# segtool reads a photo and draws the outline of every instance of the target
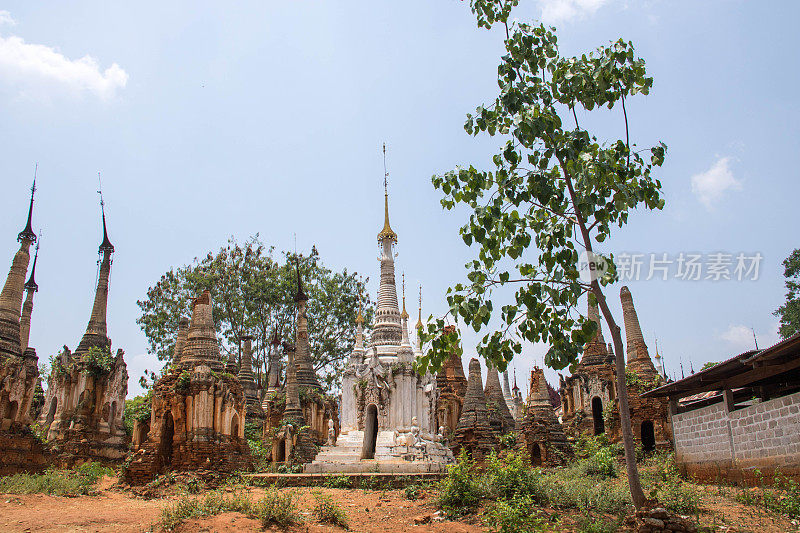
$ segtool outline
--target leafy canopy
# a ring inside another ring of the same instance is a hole
[[[366,280],[346,270],[335,272],[324,266],[315,247],[309,256],[284,253],[278,258],[273,258],[273,248],[267,248],[255,234],[242,244],[232,238],[216,253],[211,252],[187,265],[170,269],[148,290],[146,299],[137,302],[142,312],[137,321],[148,339],[149,351],[167,363],[171,362],[180,316],[191,317],[190,300],[207,288],[212,292],[213,313],[220,347],[224,357],[237,360],[239,355],[239,338],[244,335],[253,335],[253,367],[257,378],[262,379],[266,375],[270,343],[276,330],[280,340],[294,342],[296,305],[293,300],[296,290],[296,266],[298,262],[305,291],[309,298],[307,309],[309,339],[313,363],[321,380],[328,389],[338,387],[340,373],[355,342],[354,326],[360,299],[364,304],[365,325],[370,323],[373,311],[373,305],[363,297]]]
[[[785,284],[787,291],[785,303],[772,314],[780,318],[779,333],[784,340],[800,331],[800,249],[796,249],[783,261],[784,269]]]
[[[466,264],[468,280],[448,289],[449,316],[465,322],[478,333],[496,315],[494,290],[509,284],[515,291],[512,298],[499,309],[501,328],[483,336],[477,351],[501,370],[522,348],[522,341],[550,343],[545,363],[558,370],[574,362],[594,333],[596,325],[582,317],[576,307],[580,296],[592,290],[592,285],[580,279],[579,254],[608,239],[613,228],[626,225],[631,210],[641,205],[648,209],[662,209],[661,185],[651,172],[663,164],[666,150],[664,143],[642,150],[629,142],[626,99],[649,92],[654,80],[647,76],[644,60],[636,56],[632,43],[620,40],[573,58],[560,54],[555,28],[507,21],[516,0],[472,0],[471,5],[481,27],[490,28],[496,23],[505,27],[505,52],[498,67],[499,96],[467,116],[464,128],[469,135],[487,134],[505,140],[500,152],[492,157],[492,170],[481,170],[471,165],[432,177],[433,186],[442,192],[441,206],[451,211],[460,203],[470,207],[469,221],[459,230],[464,243],[476,250],[475,258]],[[419,368],[438,367],[458,340],[456,329],[443,330],[446,317],[430,322],[423,336],[432,347],[418,362]],[[622,109],[619,131],[624,125],[625,139],[602,140],[579,125],[578,114],[588,116],[602,108],[612,109],[619,104]],[[603,286],[617,279],[612,255],[607,256],[608,269],[598,281]]]

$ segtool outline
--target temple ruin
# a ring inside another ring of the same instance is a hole
[[[496,433],[500,435],[504,435],[514,430],[516,424],[514,418],[509,409],[502,391],[498,371],[495,367],[490,365],[487,369],[487,378],[484,393],[486,398],[489,421]]]
[[[160,473],[169,470],[204,470],[228,472],[251,468],[249,448],[244,436],[246,406],[244,392],[237,377],[222,372],[224,368],[215,332],[210,291],[206,290],[193,301],[192,317],[181,352],[177,352],[181,340],[176,343],[177,362],[153,386],[150,423],[147,439],[130,455],[125,473],[126,480],[133,484],[140,484],[148,481]],[[178,340],[183,335],[179,328]]]
[[[526,450],[533,466],[542,466],[549,467],[565,465],[570,460],[575,457],[571,446],[567,441],[566,435],[554,412],[543,369],[535,367],[531,370],[530,383],[530,388],[525,411],[525,416],[520,422],[519,432],[520,436],[520,446]]]
[[[622,438],[618,407],[615,362],[611,345],[605,345],[597,304],[590,302],[588,315],[597,325],[595,336],[585,347],[583,356],[575,373],[567,378],[560,377],[560,396],[562,401],[564,426],[568,436],[608,434],[611,441],[618,441]],[[667,403],[664,399],[643,397],[641,394],[663,383],[663,379],[650,358],[629,289],[623,286],[620,291],[627,345],[626,378],[632,427],[635,438],[645,451],[671,448],[672,434]]]
[[[465,375],[461,358],[459,351],[455,350],[450,354],[437,374],[436,381],[438,391],[437,414],[439,427],[443,429],[445,434],[449,436],[453,435],[458,424],[467,387],[467,379]]]
[[[335,438],[339,428],[338,407],[334,399],[325,395],[313,365],[308,334],[307,305],[308,297],[305,293],[297,264],[297,291],[294,298],[296,306],[296,336],[294,344],[286,344],[283,349],[287,356],[286,377],[282,389],[268,391],[262,405],[265,421],[263,433],[264,445],[271,449],[273,463],[301,464],[313,461],[318,448],[329,440],[329,427],[333,428]],[[269,386],[274,387],[279,378],[279,363],[276,357],[270,363]],[[301,432],[299,428],[308,428]]]
[[[19,471],[41,471],[46,465],[45,450],[31,430],[31,407],[35,391],[39,381],[38,358],[34,349],[28,345],[33,298],[39,287],[34,280],[35,264],[27,283],[25,279],[30,258],[29,248],[38,239],[32,229],[32,221],[35,181],[32,189],[26,227],[17,235],[20,246],[13,259],[9,273],[0,295],[0,475],[15,473]],[[23,306],[23,292],[27,293]]]
[[[469,365],[469,377],[462,410],[455,432],[452,447],[454,454],[458,454],[464,449],[471,457],[478,461],[483,461],[498,444],[498,433],[490,424],[486,398],[482,381],[480,363],[478,359],[472,358]]]

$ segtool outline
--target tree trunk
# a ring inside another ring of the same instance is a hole
[[[625,459],[628,481],[633,503],[636,509],[640,509],[647,501],[643,491],[636,462],[636,453],[630,415],[626,378],[624,348],[621,337],[621,330],[614,320],[606,301],[597,281],[592,281],[592,288],[599,305],[610,331],[614,347],[617,384],[617,393],[621,428],[625,455]]]

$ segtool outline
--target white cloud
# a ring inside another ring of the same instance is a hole
[[[548,25],[552,25],[591,15],[607,2],[607,0],[540,0],[542,22]]]
[[[0,10],[0,25],[8,25],[13,26],[17,24],[16,20],[14,20],[9,12],[5,10]]]
[[[105,100],[114,97],[117,91],[125,87],[129,76],[116,62],[101,72],[97,60],[88,55],[76,60],[69,59],[53,48],[44,45],[27,43],[21,38],[16,36],[0,37],[0,83],[14,87],[24,94],[36,93],[45,94],[51,89],[64,90],[76,94],[87,92]],[[0,12],[1,17],[8,12]]]
[[[731,324],[725,331],[718,335],[719,338],[726,342],[739,353],[756,348],[755,347],[754,331],[749,327],[744,325],[735,325]],[[758,345],[760,349],[768,347],[778,342],[779,338],[777,334],[777,321],[775,327],[766,332],[756,332],[755,336],[758,341]]]
[[[734,177],[732,172],[729,167],[730,157],[721,157],[713,164],[709,170],[692,176],[691,181],[692,192],[697,196],[701,203],[705,205],[707,209],[711,210],[726,190],[742,190],[742,182]]]

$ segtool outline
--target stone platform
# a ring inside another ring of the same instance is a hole
[[[315,486],[324,485],[331,479],[340,479],[344,477],[349,479],[350,487],[357,488],[363,486],[374,486],[402,488],[411,484],[423,481],[433,481],[441,479],[445,473],[430,472],[401,474],[397,473],[361,472],[357,473],[266,473],[246,474],[241,477],[267,485],[276,484],[280,486]]]
[[[313,462],[304,466],[304,473],[389,473],[396,474],[445,473],[447,466],[455,461],[449,449],[437,442],[424,441],[421,445],[417,446],[396,443],[394,431],[379,431],[377,437],[374,458],[368,459],[361,459],[364,436],[364,431],[351,431],[340,434],[335,446],[323,446]]]

